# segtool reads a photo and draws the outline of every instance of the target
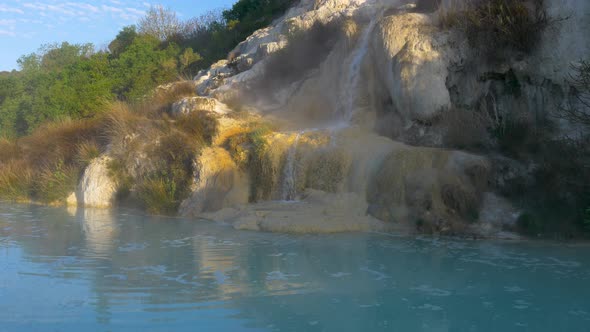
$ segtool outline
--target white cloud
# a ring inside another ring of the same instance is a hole
[[[65,4],[71,7],[74,7],[85,10],[88,12],[95,13],[99,13],[100,11],[99,7],[91,5],[92,4],[82,3],[78,3],[68,2]]]
[[[0,30],[0,36],[7,36],[12,37],[16,36],[15,32],[14,31],[4,30]]]
[[[14,7],[10,7],[6,5],[2,4],[0,4],[0,12],[11,13],[24,14],[24,12],[22,9]]]
[[[61,5],[46,5],[47,10],[56,12],[64,15],[75,16],[76,14],[76,12],[72,10],[65,8],[63,4]]]
[[[16,20],[12,19],[0,19],[0,26],[14,26],[16,24]]]
[[[24,2],[23,7],[36,10],[45,11],[46,9],[46,5],[38,3],[25,3]]]
[[[43,22],[41,20],[31,19],[23,18],[19,18],[18,21],[24,23],[42,24]]]
[[[145,15],[145,11],[127,7],[128,8],[125,8],[128,13],[133,14],[140,16],[141,16]]]
[[[101,8],[106,12],[118,13],[122,13],[124,12],[123,9],[111,6],[106,5],[102,5]]]
[[[40,11],[41,12],[53,12],[69,16],[75,16],[76,12],[75,11],[71,9],[66,7],[66,4],[57,4],[59,5],[46,4],[37,2],[35,3],[25,3],[24,2],[23,7],[31,9]]]

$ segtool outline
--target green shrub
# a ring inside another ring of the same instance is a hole
[[[107,165],[109,177],[116,183],[117,191],[117,200],[121,200],[127,198],[132,188],[134,183],[134,179],[129,173],[128,169],[122,160],[115,158],[116,159],[111,159]]]
[[[248,163],[248,168],[250,171],[251,185],[250,196],[249,200],[253,202],[263,199],[267,199],[271,196],[273,187],[275,170],[267,155],[269,146],[268,145],[267,135],[271,132],[270,127],[262,125],[262,126],[256,128],[248,134],[248,139],[251,145]]]
[[[64,200],[75,190],[77,183],[79,174],[79,170],[74,167],[64,165],[63,161],[59,160],[55,165],[46,166],[35,180],[34,193],[35,198],[42,202],[49,203],[56,203]]]
[[[139,199],[143,206],[149,213],[171,215],[176,213],[181,202],[178,198],[176,182],[172,179],[164,177],[155,177],[144,180],[138,187],[137,194]]]

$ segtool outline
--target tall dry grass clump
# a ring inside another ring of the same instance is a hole
[[[130,199],[144,207],[148,211],[155,214],[174,214],[180,204],[190,193],[190,186],[193,180],[194,168],[193,164],[202,147],[210,144],[217,129],[217,120],[206,112],[197,111],[187,114],[170,115],[165,107],[160,107],[164,103],[169,106],[178,98],[194,93],[191,84],[180,84],[174,89],[169,89],[153,101],[153,106],[145,108],[149,103],[138,105],[116,104],[106,117],[106,132],[111,141],[110,154],[113,159],[108,166],[110,176],[118,183],[120,199]]]
[[[19,149],[18,144],[14,141],[6,138],[0,137],[0,164],[5,163],[17,157],[19,153]]]
[[[21,160],[13,160],[5,161],[0,164],[0,199],[15,201],[25,201],[29,199],[31,195],[34,182],[33,172],[27,164]]]
[[[0,141],[0,199],[19,201],[30,199],[47,203],[56,203],[64,200],[75,189],[79,175],[92,160],[103,152],[108,141],[104,135],[105,122],[101,116],[94,119],[74,120],[63,120],[43,125],[29,136],[14,141],[4,140]]]
[[[48,203],[63,203],[68,195],[75,190],[79,179],[85,168],[96,158],[107,151],[112,158],[109,168],[109,175],[116,181],[122,198],[131,194],[150,212],[170,214],[175,213],[181,201],[188,196],[193,177],[193,162],[203,146],[210,144],[217,130],[217,121],[209,114],[202,112],[174,116],[169,114],[170,106],[181,98],[195,94],[193,82],[186,81],[172,84],[156,90],[152,96],[136,103],[112,102],[104,112],[89,119],[71,120],[67,119],[42,125],[30,135],[16,140],[0,139],[0,199],[13,200],[32,200]]]
[[[533,51],[540,41],[544,30],[556,21],[548,16],[543,0],[472,0],[464,4],[458,5],[454,8],[440,8],[439,21],[442,28],[457,28],[463,32],[471,46],[485,56],[494,59],[503,57],[505,52],[515,51],[526,53]]]
[[[181,81],[158,87],[152,95],[148,98],[129,104],[129,108],[135,112],[150,118],[160,118],[165,113],[169,112],[173,103],[178,101],[185,97],[189,97],[196,96],[196,88],[193,81],[187,81]]]

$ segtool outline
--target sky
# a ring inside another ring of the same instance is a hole
[[[104,48],[117,34],[122,27],[136,23],[150,6],[161,5],[176,11],[179,19],[188,19],[199,15],[209,10],[220,8],[229,8],[237,0],[163,0],[153,1],[131,0],[62,1],[50,0],[35,1],[31,0],[1,0],[0,5],[0,71],[18,69],[16,60],[21,56],[37,51],[41,45],[51,43],[60,43],[64,41],[71,43],[92,43],[98,48]]]

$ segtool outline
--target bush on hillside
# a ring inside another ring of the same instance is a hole
[[[548,15],[544,5],[544,0],[475,0],[466,4],[463,8],[457,9],[452,8],[441,11],[440,22],[443,27],[455,27],[460,29],[465,35],[470,45],[483,55],[493,59],[504,56],[503,52],[512,51],[530,53],[538,44],[545,29],[550,26],[553,21]]]
[[[102,116],[90,119],[60,121],[43,125],[28,136],[16,140],[0,139],[0,199],[15,200],[33,200],[48,203],[63,203],[69,194],[73,192],[85,167],[108,149],[112,160],[108,166],[110,175],[115,181],[119,189],[118,198],[122,199],[135,190],[135,196],[145,208],[154,213],[167,214],[175,213],[181,201],[189,195],[193,174],[193,160],[203,146],[210,144],[217,127],[217,121],[207,113],[198,111],[187,115],[170,116],[168,112],[169,105],[183,96],[194,93],[190,82],[180,82],[156,93],[148,100],[133,104],[115,102]],[[143,171],[132,171],[138,158],[142,158]]]

